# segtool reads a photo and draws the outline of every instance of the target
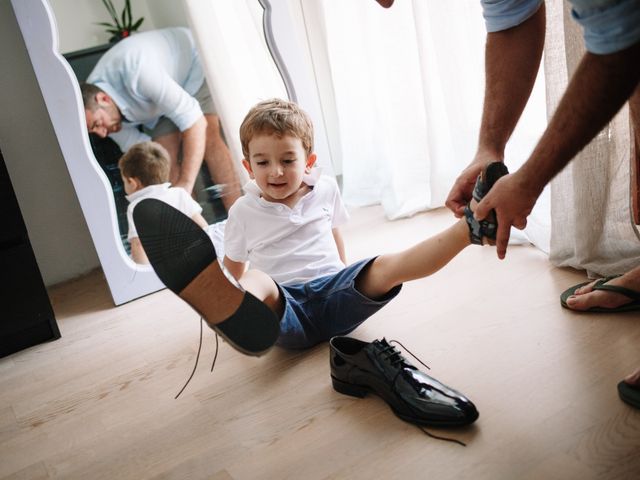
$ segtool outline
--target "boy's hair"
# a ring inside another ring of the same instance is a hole
[[[155,142],[149,141],[133,145],[120,159],[118,163],[121,173],[125,177],[132,178],[136,178],[145,186],[165,183],[169,181],[169,171],[170,165],[169,154],[163,146]]]
[[[273,98],[256,104],[247,114],[240,127],[240,137],[243,155],[249,162],[249,143],[256,134],[275,134],[279,136],[290,135],[300,139],[308,157],[313,151],[313,141],[314,135],[312,122],[308,114],[295,103],[277,98]]]
[[[103,93],[103,90],[96,86],[92,84],[88,83],[82,83],[80,86],[84,106],[85,110],[89,110],[91,112],[95,112],[99,108],[98,104],[96,100],[96,95],[99,93]]]

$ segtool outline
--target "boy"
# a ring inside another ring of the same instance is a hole
[[[332,385],[340,392],[358,396],[372,390],[383,397],[401,418],[419,424],[460,425],[472,423],[479,415],[469,400],[414,368],[384,339],[370,344],[342,336],[350,332],[398,294],[403,282],[424,277],[439,270],[471,243],[481,244],[495,237],[495,223],[475,221],[470,207],[465,217],[443,232],[404,251],[363,260],[345,267],[344,246],[338,228],[347,218],[335,181],[312,171],[317,156],[313,152],[313,127],[307,114],[291,102],[275,99],[257,104],[246,116],[240,129],[244,165],[252,180],[245,188],[246,192],[230,209],[225,234],[225,268],[239,283],[228,280],[220,269],[211,245],[192,222],[158,202],[142,201],[133,213],[153,267],[162,281],[201,314],[210,326],[237,349],[250,355],[259,355],[276,343],[285,348],[307,348],[331,338]],[[478,202],[498,178],[506,173],[502,163],[489,166],[478,181],[474,195]]]
[[[148,264],[149,262],[138,236],[133,218],[133,212],[136,205],[142,200],[148,198],[154,198],[171,205],[189,217],[202,228],[206,229],[208,224],[201,214],[202,208],[184,189],[171,187],[169,180],[170,159],[167,150],[156,142],[149,141],[133,145],[120,159],[118,164],[129,204],[127,209],[128,231],[128,237],[131,247],[131,257],[138,264]]]

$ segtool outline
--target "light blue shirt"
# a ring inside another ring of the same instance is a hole
[[[572,7],[572,17],[583,27],[585,44],[588,51],[595,54],[608,54],[620,51],[640,42],[640,0],[570,0]],[[532,16],[540,7],[544,0],[481,0],[486,26],[488,32],[496,32],[517,26]]]
[[[182,132],[192,126],[203,114],[199,103],[193,96],[204,82],[204,74],[201,66],[193,37],[188,29],[181,27],[150,31],[136,34],[119,42],[104,54],[88,77],[87,82],[98,86],[112,98],[124,117],[123,126],[121,131],[111,135],[123,151],[135,143],[150,139],[147,135],[139,132],[136,126],[141,125],[151,129],[155,126],[161,116],[168,117]]]

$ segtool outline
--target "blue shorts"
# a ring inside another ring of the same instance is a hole
[[[640,0],[570,0],[573,18],[583,27],[585,44],[588,51],[595,54],[608,54],[617,52],[636,44],[640,41]],[[487,31],[492,32],[504,30],[521,24],[536,12],[544,0],[481,0]]]
[[[376,258],[370,258],[355,263],[334,274],[321,277],[301,284],[287,285],[278,285],[285,305],[285,310],[281,319],[280,334],[276,344],[284,348],[295,349],[309,348],[336,335],[344,335],[349,333],[384,306],[400,292],[402,285],[397,286],[388,292],[383,299],[373,300],[361,294],[355,287],[355,278]]]

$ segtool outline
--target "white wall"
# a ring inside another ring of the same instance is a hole
[[[61,54],[107,43],[111,35],[105,31],[105,27],[95,24],[99,22],[113,23],[101,0],[48,0],[55,15],[59,34],[60,48]],[[144,17],[139,32],[172,26],[188,26],[182,1],[170,0],[132,0],[131,4],[133,20]],[[112,0],[116,10],[120,15],[124,5],[124,0]]]
[[[0,146],[22,213],[33,249],[45,284],[49,285],[69,279],[87,272],[98,266],[99,262],[78,202],[37,82],[10,1],[0,0],[0,56],[3,66],[0,71]]]

